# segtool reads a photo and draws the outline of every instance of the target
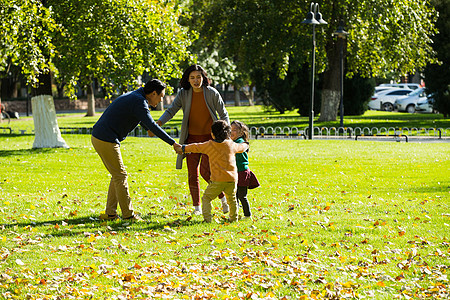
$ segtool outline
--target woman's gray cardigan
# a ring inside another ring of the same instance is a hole
[[[192,98],[192,87],[189,90],[181,89],[178,93],[172,104],[166,110],[159,120],[163,125],[175,116],[174,115],[178,112],[180,108],[183,110],[183,116],[179,141],[180,144],[184,144],[188,136],[188,122],[190,113]],[[220,119],[229,123],[228,111],[225,108],[225,104],[219,92],[215,88],[208,86],[203,86],[203,92],[207,106],[213,121]],[[185,155],[178,155],[176,165],[177,170],[182,168],[182,161]]]

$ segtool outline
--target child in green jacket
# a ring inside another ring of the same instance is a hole
[[[252,189],[260,186],[258,180],[253,172],[249,169],[248,154],[248,150],[245,152],[236,154],[236,161],[238,173],[237,193],[236,197],[241,203],[244,214],[244,218],[250,218],[251,216],[250,206],[247,197],[248,189]],[[248,143],[249,137],[249,131],[247,126],[243,123],[239,121],[233,121],[231,124],[231,138],[234,142],[239,143]]]

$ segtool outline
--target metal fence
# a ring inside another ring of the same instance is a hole
[[[376,127],[314,127],[313,138],[330,139],[353,139],[357,140],[363,138],[375,137],[380,138],[405,138],[405,140],[417,138],[444,139],[450,139],[450,128],[414,128]],[[309,127],[304,128],[294,127],[251,127],[249,130],[250,138],[255,139],[307,139]],[[60,127],[61,134],[86,134],[88,135],[92,133],[92,127]],[[34,128],[16,130],[10,127],[0,127],[0,134],[30,135],[34,135]],[[145,129],[141,127],[137,127],[128,135],[136,137],[148,137],[147,133]],[[179,137],[179,127],[162,127],[171,137],[175,138]]]
[[[362,137],[391,138],[398,140],[403,137],[406,141],[412,138],[422,138],[437,139],[441,140],[450,138],[450,128],[414,128],[376,127],[314,127],[313,135],[315,138],[328,139],[353,139],[357,140]],[[286,138],[295,139],[293,138],[307,139],[309,128],[285,127],[250,127],[250,136],[255,139],[268,138]]]

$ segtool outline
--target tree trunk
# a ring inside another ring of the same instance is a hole
[[[17,98],[19,95],[18,84],[19,86],[19,81],[14,79],[13,83],[12,84],[12,92],[11,96],[13,96],[10,98]]]
[[[86,116],[95,116],[95,99],[93,87],[93,85],[92,83],[88,85],[87,90],[87,99],[88,107]]]
[[[249,91],[250,95],[249,100],[249,105],[254,106],[255,104],[254,105],[255,96],[254,87],[255,89],[255,84],[251,84],[250,87]]]
[[[37,88],[33,88],[32,93],[33,97],[31,99],[34,125],[35,129],[35,139],[33,144],[33,148],[54,148],[61,147],[68,148],[68,146],[62,137],[57,122],[56,113],[52,95],[51,82],[51,74],[41,74],[39,77],[39,84]]]
[[[334,90],[324,89],[322,92],[322,98],[320,116],[318,120],[320,122],[332,121],[336,121],[338,106],[339,108],[340,95],[339,91]]]
[[[253,87],[254,89],[254,84],[250,84],[252,85],[249,85],[249,88],[247,93],[244,89],[244,92],[246,95],[248,99],[249,103],[250,106],[254,106],[254,94]]]
[[[235,85],[234,86],[234,98],[235,106],[241,106],[240,99],[240,94],[239,87]]]
[[[64,96],[64,88],[65,84],[64,82],[62,83],[57,85],[57,88],[58,98],[63,98]]]
[[[320,116],[318,120],[320,122],[332,121],[336,121],[337,115],[340,99],[340,73],[339,52],[339,48],[336,41],[331,40],[327,45],[327,56],[329,65],[328,69],[324,74],[324,86],[322,92],[321,107]]]
[[[56,113],[52,96],[48,95],[40,95],[32,98],[32,105],[33,117],[35,129],[35,139],[33,144],[33,148],[56,148],[60,147],[69,148],[68,146],[62,137],[57,123]]]

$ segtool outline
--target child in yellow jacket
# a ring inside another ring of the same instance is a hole
[[[223,120],[217,120],[212,124],[211,128],[213,140],[202,143],[197,143],[180,146],[182,153],[202,153],[208,155],[211,172],[210,181],[202,197],[202,212],[205,222],[212,222],[211,207],[211,201],[219,195],[223,191],[226,197],[230,209],[229,220],[232,222],[237,220],[236,186],[238,178],[235,156],[236,153],[241,153],[247,150],[249,146],[247,143],[238,144],[233,142],[230,137],[231,133],[231,126]]]

